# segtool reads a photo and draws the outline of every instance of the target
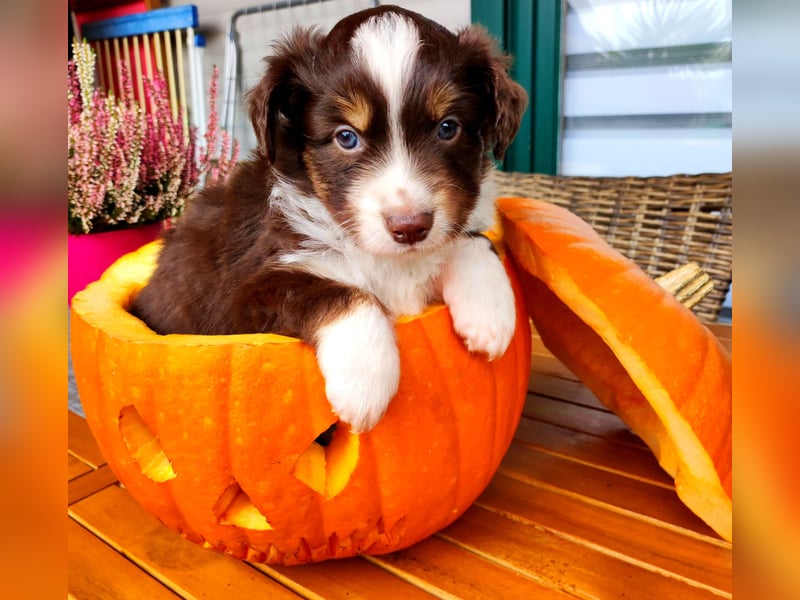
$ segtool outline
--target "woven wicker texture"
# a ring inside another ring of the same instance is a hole
[[[675,175],[663,177],[602,177],[556,176],[510,172],[496,172],[499,197],[527,197],[545,200],[566,207],[586,221],[617,250],[632,260],[654,278],[691,261],[695,262],[714,280],[714,290],[692,309],[703,320],[716,321],[731,282],[732,272],[732,174]]]

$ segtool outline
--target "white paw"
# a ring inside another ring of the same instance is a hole
[[[470,240],[457,249],[443,276],[443,297],[450,310],[455,330],[464,340],[465,345],[469,351],[483,353],[493,360],[504,354],[514,334],[516,323],[515,298],[505,270],[485,239],[477,238]]]
[[[400,370],[399,356],[393,325],[384,313],[378,306],[364,304],[353,309],[343,316],[319,329],[316,351],[317,360],[326,383],[326,395],[334,411],[341,420],[349,424],[354,433],[369,431],[379,422],[398,389]]]

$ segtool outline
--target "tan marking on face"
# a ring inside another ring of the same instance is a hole
[[[341,110],[344,120],[350,125],[360,132],[366,131],[369,126],[372,115],[372,110],[369,101],[363,96],[357,93],[348,97],[342,96],[336,98],[336,105]]]
[[[447,116],[458,97],[458,91],[456,87],[449,83],[443,83],[445,84],[433,86],[429,91],[426,98],[427,102],[426,107],[435,120],[440,120]]]
[[[324,202],[328,199],[329,192],[327,184],[321,178],[310,151],[306,150],[303,154],[303,161],[306,166],[308,175],[315,193],[316,193],[317,197]]]

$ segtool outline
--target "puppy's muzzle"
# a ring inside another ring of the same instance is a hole
[[[407,215],[388,215],[384,216],[385,226],[396,243],[412,245],[422,241],[428,236],[434,221],[434,216],[432,212],[422,212],[417,214]]]

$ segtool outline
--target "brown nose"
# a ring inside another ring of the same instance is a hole
[[[388,230],[396,242],[411,245],[423,241],[427,236],[432,226],[434,218],[432,212],[424,212],[412,215],[389,215],[385,216],[385,223]]]

